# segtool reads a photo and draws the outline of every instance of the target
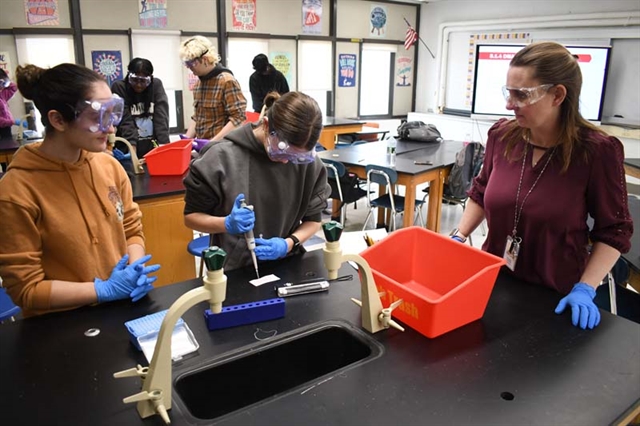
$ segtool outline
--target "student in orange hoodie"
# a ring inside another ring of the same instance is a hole
[[[47,70],[33,65],[19,66],[16,73],[18,87],[23,97],[33,100],[41,114],[46,133],[43,142],[23,146],[15,155],[0,183],[0,275],[12,300],[21,307],[25,317],[74,308],[90,304],[128,298],[136,301],[147,294],[156,278],[148,275],[158,269],[159,265],[144,266],[151,256],[145,254],[140,210],[132,198],[131,184],[122,166],[110,155],[105,153],[107,138],[121,118],[124,105],[122,99],[112,93],[103,78],[92,70],[73,64],[62,64]]]

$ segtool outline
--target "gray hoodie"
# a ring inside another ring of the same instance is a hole
[[[253,205],[256,218],[254,233],[256,239],[261,233],[264,238],[280,237],[285,239],[305,221],[321,222],[321,211],[326,208],[326,202],[330,192],[325,169],[319,157],[314,163],[302,165],[286,164],[271,161],[262,143],[255,138],[250,124],[246,124],[226,135],[220,142],[209,143],[201,152],[200,156],[192,162],[189,173],[184,181],[186,189],[184,214],[199,212],[221,217],[230,214],[237,194],[244,193],[247,204]],[[243,235],[214,234],[214,243],[228,252],[224,268],[230,270],[253,264]]]

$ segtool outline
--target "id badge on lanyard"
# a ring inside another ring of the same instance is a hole
[[[504,252],[503,257],[506,261],[506,266],[514,272],[517,260],[520,247],[521,240],[519,237],[515,237],[511,236],[507,236],[505,249]]]

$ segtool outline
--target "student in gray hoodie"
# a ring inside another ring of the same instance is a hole
[[[185,204],[185,225],[192,229],[212,234],[214,243],[228,253],[225,265],[226,271],[253,264],[243,234],[252,228],[256,237],[256,255],[259,261],[279,259],[300,249],[300,244],[320,230],[322,209],[325,209],[330,190],[322,161],[315,154],[315,147],[322,129],[322,113],[316,101],[301,92],[290,92],[282,96],[272,92],[267,96],[276,98],[264,118],[255,123],[248,123],[229,133],[220,141],[208,144],[191,164],[189,173],[184,181],[186,189]],[[241,206],[242,198],[253,207],[253,211]]]

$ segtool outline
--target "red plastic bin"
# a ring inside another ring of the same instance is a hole
[[[393,316],[408,326],[428,337],[433,338],[474,321],[482,317],[499,271],[505,260],[421,227],[409,227],[394,232],[360,254],[370,265],[378,290],[386,293],[381,297],[384,307],[399,299],[403,299],[403,303],[393,311]]]
[[[163,145],[153,149],[144,155],[146,162],[149,175],[183,175],[188,168],[191,159],[192,143],[192,139],[183,139],[178,141]]]

